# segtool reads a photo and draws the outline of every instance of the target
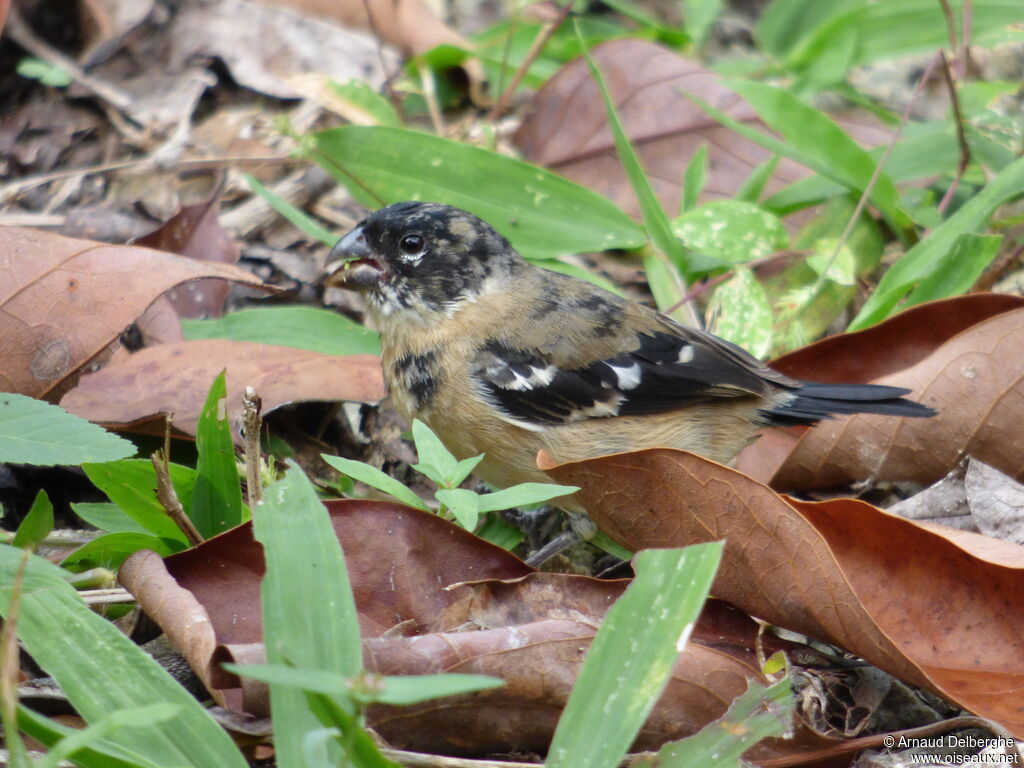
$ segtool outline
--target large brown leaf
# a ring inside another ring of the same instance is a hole
[[[1020,737],[1024,729],[1024,548],[960,531],[918,525],[851,498],[816,504],[791,500],[740,473],[690,453],[660,448],[562,465],[546,464],[543,468],[559,482],[581,486],[580,499],[601,530],[629,549],[682,546],[725,538],[726,548],[713,593],[772,623],[809,634],[849,650],[909,683],[930,687],[972,711],[996,721]]]
[[[606,611],[626,586],[627,581],[604,581],[578,576],[536,573],[513,556],[432,515],[385,502],[328,502],[332,522],[343,546],[355,596],[368,668],[383,674],[410,674],[454,671],[496,675],[507,680],[505,688],[406,708],[374,707],[370,713],[371,724],[394,746],[467,754],[514,749],[545,749],[591,640]],[[163,562],[154,553],[137,553],[122,566],[120,577],[227,706],[265,713],[268,702],[262,687],[217,671],[218,660],[262,661],[259,582],[263,572],[262,551],[245,525]],[[759,626],[730,605],[710,600],[662,698],[637,743],[643,749],[692,732],[713,719],[759,674],[755,647]]]
[[[877,383],[911,388],[914,398],[937,409],[938,415],[929,419],[897,419],[880,416],[859,415],[852,418],[823,422],[805,434],[772,479],[773,488],[802,489],[843,486],[857,479],[871,478],[877,481],[913,481],[927,485],[940,479],[968,454],[1018,479],[1024,479],[1024,445],[1017,428],[1024,418],[1024,308],[1018,308],[979,322],[945,342],[928,356],[901,372],[876,379]]]
[[[682,174],[693,154],[705,143],[708,147],[708,169],[704,199],[732,197],[755,167],[769,159],[773,154],[714,121],[679,91],[689,92],[736,120],[754,125],[760,124],[753,110],[734,92],[724,86],[719,75],[652,42],[635,39],[618,39],[595,47],[592,53],[608,85],[617,112],[663,205],[670,213],[679,209]],[[627,211],[639,213],[638,205],[615,149],[603,102],[582,57],[567,64],[540,89],[513,140],[527,160],[550,168],[580,184],[603,193]],[[794,162],[782,159],[765,189],[770,194],[809,173]],[[889,139],[888,131],[844,120],[843,127],[859,140],[874,146]]]
[[[63,408],[92,421],[113,426],[133,425],[161,414],[174,413],[174,426],[192,435],[211,383],[222,370],[226,370],[228,414],[237,435],[244,387],[252,386],[261,397],[265,414],[287,403],[307,401],[354,401],[374,403],[382,399],[385,393],[379,359],[372,355],[334,356],[294,348],[227,340],[194,340],[146,348],[93,374],[86,375],[61,401]]]
[[[787,354],[771,362],[773,368],[797,379],[836,383],[865,383],[888,377],[887,382],[915,389],[919,382],[909,378],[908,370],[933,355],[944,355],[940,348],[955,337],[981,322],[1015,309],[1024,308],[1024,297],[1001,294],[970,294],[927,303],[908,309],[877,325],[859,332],[835,335]],[[917,448],[918,431],[898,430],[899,420],[875,418],[882,429],[858,433],[860,455],[885,460],[887,478],[908,480],[917,477],[928,483],[937,479],[899,461],[900,456],[913,455]],[[769,430],[740,454],[735,466],[757,480],[769,483],[786,463],[807,429]],[[927,403],[945,414],[937,427],[935,419],[910,424],[935,436],[941,436],[947,419],[961,419],[961,401],[941,399],[940,393],[929,391]],[[806,469],[797,476],[787,469],[772,485],[780,490],[804,490],[834,484],[834,475],[819,479]],[[848,420],[828,421],[812,430],[807,440],[820,450],[822,443],[818,436],[846,425]],[[858,459],[846,467],[847,479],[862,480],[873,475]]]
[[[0,389],[43,398],[53,392],[111,343],[163,293],[184,282],[215,276],[259,287],[262,283],[252,274],[234,266],[202,262],[146,248],[107,244],[70,238],[30,229],[3,226],[0,230],[0,335],[5,340],[0,355]]]

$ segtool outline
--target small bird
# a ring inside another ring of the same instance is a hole
[[[811,424],[837,414],[870,413],[909,417],[933,416],[934,410],[902,397],[910,390],[887,386],[827,384],[794,380],[764,365],[740,347],[583,281],[531,265],[492,226],[464,210],[436,203],[404,202],[384,207],[363,220],[331,249],[327,283],[363,292],[369,314],[381,335],[383,373],[392,399],[403,418],[425,421],[459,459],[486,454],[474,472],[496,487],[550,479],[534,463],[540,448],[561,462],[653,447],[684,449],[723,463],[733,459],[761,426]],[[584,511],[572,496],[557,501],[571,513]]]

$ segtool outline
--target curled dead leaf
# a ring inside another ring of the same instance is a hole
[[[674,547],[721,539],[728,543],[712,592],[768,622],[799,631],[843,647],[905,681],[930,688],[978,714],[998,722],[1019,737],[1024,731],[1024,707],[1020,706],[1024,674],[1024,548],[964,532],[918,525],[851,498],[811,504],[790,499],[738,472],[690,453],[656,448],[556,466],[548,461],[541,466],[558,482],[577,485],[582,503],[602,530],[627,548]]]
[[[108,244],[69,238],[37,230],[0,226],[0,331],[5,341],[0,357],[0,389],[37,397],[54,396],[83,366],[111,343],[162,294],[181,283],[202,278],[215,277],[263,288],[261,281],[252,274],[235,266],[203,262],[147,248]]]
[[[333,356],[294,348],[226,340],[195,340],[144,348],[118,363],[86,376],[60,401],[63,408],[92,421],[113,426],[133,425],[158,415],[173,413],[175,427],[194,435],[197,421],[211,383],[221,370],[227,370],[227,413],[237,435],[242,406],[242,390],[250,385],[262,396],[264,414],[288,403],[307,401],[353,401],[375,403],[382,399],[385,393],[379,359],[374,355]]]

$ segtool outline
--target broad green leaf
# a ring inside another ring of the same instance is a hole
[[[807,257],[806,262],[818,275],[839,285],[850,286],[856,285],[858,269],[856,259],[851,249],[845,244],[840,246],[837,238],[826,238],[817,241],[814,246],[813,252]]]
[[[359,624],[344,556],[330,519],[312,484],[292,461],[283,479],[267,487],[263,501],[253,512],[254,537],[263,545],[266,568],[261,589],[265,646],[268,663],[320,669],[346,677],[355,677],[363,669]],[[301,766],[303,734],[320,724],[303,693],[291,687],[271,684],[270,689],[277,759],[280,765]]]
[[[527,257],[548,257],[577,252],[636,247],[644,242],[643,230],[606,198],[539,167],[476,147],[411,130],[381,127],[347,126],[313,134],[313,158],[347,187],[359,202],[373,208],[407,200],[421,200],[453,205],[472,212],[495,227]]]
[[[481,495],[466,489],[456,488],[454,489],[439,489],[435,494],[436,498],[449,509],[459,525],[469,531],[474,531],[478,524],[481,511]]]
[[[618,155],[639,203],[644,224],[648,235],[656,248],[683,270],[688,269],[688,255],[674,235],[669,222],[619,118],[602,74],[584,43],[577,26],[577,31],[588,68],[600,91],[605,107],[608,122]]]
[[[112,461],[135,455],[136,449],[133,444],[61,408],[30,397],[12,393],[0,393],[0,462],[49,466],[56,465],[76,465],[86,462]]]
[[[187,545],[187,539],[175,523],[168,516],[156,497],[156,480],[155,471],[150,461],[141,458],[100,464],[84,464],[82,468],[91,481],[114,503],[146,530],[159,537],[180,541]],[[178,497],[186,511],[191,508],[196,472],[190,468],[170,462],[169,473]]]
[[[743,135],[844,185],[858,193],[863,193],[875,171],[876,161],[824,112],[805,104],[785,90],[753,81],[730,81],[728,85],[747,101],[769,127],[783,137],[783,142],[729,118],[727,125]],[[890,177],[883,170],[877,178],[868,200],[875,205],[898,234],[913,227],[910,217],[901,207],[897,190]],[[721,122],[723,115],[694,99],[706,111]]]
[[[707,307],[708,327],[715,334],[744,348],[756,357],[764,359],[771,349],[773,340],[773,312],[765,291],[749,268],[740,266],[735,269],[733,276],[716,288]]]
[[[881,321],[891,314],[898,304],[917,284],[931,275],[936,266],[947,257],[961,234],[976,232],[982,229],[997,206],[1014,197],[1024,194],[1024,158],[1019,158],[1001,172],[983,189],[966,203],[928,236],[912,248],[887,271],[871,296],[849,327],[850,331],[859,330]]]
[[[634,558],[635,579],[608,612],[591,645],[554,734],[545,765],[549,768],[612,768],[619,764],[664,688],[678,656],[682,652],[699,615],[718,566],[723,547],[720,541],[680,549],[645,550]]]
[[[429,507],[417,494],[398,481],[380,470],[362,462],[325,454],[321,454],[324,461],[340,472],[358,481],[382,491],[394,497],[406,505],[425,511],[429,511]]]
[[[11,545],[15,547],[35,550],[50,533],[53,529],[54,525],[53,507],[45,490],[40,489],[29,511],[18,527]]]
[[[182,328],[186,339],[229,339],[292,347],[333,355],[380,354],[379,337],[377,333],[358,324],[339,313],[313,307],[297,306],[276,306],[263,308],[240,310],[217,319],[199,320],[182,318]]]
[[[400,117],[388,99],[375,91],[365,81],[354,79],[345,83],[329,80],[328,85],[333,97],[344,105],[339,111],[350,122],[361,125],[377,125],[398,127],[402,125]]]
[[[735,699],[722,717],[708,724],[697,733],[684,739],[663,745],[655,758],[659,768],[740,768],[748,764],[740,758],[745,751],[764,738],[784,736],[791,733],[795,701],[792,693],[789,679],[785,678],[767,687],[751,681],[747,691]]]
[[[788,236],[784,225],[778,217],[749,202],[727,199],[709,202],[673,220],[671,229],[690,251],[689,271],[702,272],[763,258],[788,245]]]
[[[72,510],[80,517],[91,525],[105,532],[128,532],[150,534],[149,530],[140,524],[115,504],[109,503],[82,503],[71,503]]]
[[[77,712],[91,725],[116,710],[134,710],[161,702],[181,708],[173,719],[119,730],[107,735],[107,741],[160,766],[244,768],[248,765],[225,731],[208,715],[199,702],[121,631],[87,607],[73,588],[66,583],[61,569],[34,555],[26,568],[17,632],[30,656],[55,679]],[[8,546],[0,546],[0,611],[7,611],[10,601],[10,589],[23,552]]]
[[[802,39],[833,17],[843,13],[852,11],[866,4],[866,0],[847,0],[843,3],[823,2],[819,0],[773,0],[764,10],[757,23],[755,35],[761,49],[778,56],[784,54],[791,49]]]
[[[984,270],[997,256],[1003,239],[1002,235],[978,235],[970,233],[963,233],[957,238],[953,247],[941,262],[936,265],[931,274],[919,283],[908,297],[905,306],[909,306],[960,294],[969,290]]]
[[[529,482],[517,485],[491,493],[485,494],[480,497],[480,512],[488,512],[516,508],[548,501],[552,499],[571,494],[579,490],[577,486],[567,486],[554,484]]]
[[[707,145],[703,143],[690,159],[683,176],[681,201],[679,214],[681,216],[692,210],[697,206],[699,198],[705,184],[707,169]]]
[[[203,538],[209,538],[239,525],[247,518],[243,511],[239,474],[236,463],[230,423],[227,413],[226,372],[222,371],[213,382],[198,421],[196,435],[198,458],[192,504],[185,510]]]
[[[66,569],[78,572],[100,567],[115,570],[133,553],[148,549],[165,556],[184,550],[188,545],[182,540],[156,536],[148,533],[126,532],[117,532],[102,535],[88,542],[72,552],[62,560],[61,565]]]
[[[321,225],[311,217],[266,187],[250,174],[244,174],[244,178],[252,190],[269,204],[274,210],[300,230],[314,239],[330,246],[337,242],[338,236]]]
[[[109,740],[101,740],[79,750],[74,756],[74,763],[83,768],[167,768],[164,765],[148,760],[122,746],[110,743]],[[50,719],[20,704],[18,711],[18,726],[20,730],[45,746],[52,747],[66,738],[74,737],[81,729],[72,728]]]

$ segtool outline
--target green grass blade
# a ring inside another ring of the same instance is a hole
[[[263,308],[241,310],[216,319],[198,320],[182,318],[182,328],[186,339],[226,339],[292,347],[332,355],[380,354],[379,335],[338,313],[318,308],[301,306],[276,306]]]
[[[624,594],[609,610],[593,642],[554,735],[545,766],[549,768],[614,768],[625,755],[664,687],[703,606],[721,556],[723,543],[713,542],[682,549],[649,550],[639,553],[633,562],[637,575]]]
[[[130,459],[100,464],[85,464],[81,466],[92,483],[107,495],[109,499],[147,531],[159,537],[178,540],[187,545],[187,539],[178,527],[168,516],[156,498],[155,492],[156,484],[155,471],[151,462],[144,459]],[[169,466],[169,474],[180,501],[186,510],[191,508],[196,472],[192,468],[172,463]]]
[[[882,321],[892,313],[899,303],[917,284],[930,276],[935,268],[953,249],[958,238],[965,233],[980,232],[998,205],[1024,193],[1024,158],[1019,158],[1001,172],[982,190],[896,262],[885,274],[874,292],[849,327],[848,331],[859,330]]]
[[[169,676],[158,664],[112,624],[89,609],[65,579],[61,569],[33,555],[25,572],[17,633],[33,658],[56,680],[76,710],[91,724],[98,721],[110,712],[164,702],[181,707],[179,714],[169,721],[113,732],[108,741],[159,765],[178,766],[245,768],[247,764],[227,734],[213,721],[196,699]],[[10,601],[10,589],[23,552],[0,544],[0,610],[6,611]]]
[[[293,463],[283,479],[267,487],[264,500],[253,512],[254,535],[264,548],[266,571],[262,585],[264,640],[268,663],[322,669],[347,677],[354,677],[363,669],[358,618],[342,550],[326,510],[306,476]],[[310,709],[305,695],[292,686],[270,685],[277,758],[280,765],[298,768],[304,763],[302,746],[305,733],[322,725]]]
[[[212,385],[198,421],[196,436],[198,459],[191,508],[186,509],[201,536],[208,538],[241,524],[244,518],[239,475],[236,462],[230,423],[227,415],[226,372],[222,371]]]
[[[429,507],[417,494],[397,480],[378,469],[362,462],[325,454],[321,454],[324,461],[340,472],[358,481],[382,491],[392,496],[407,505],[424,511],[429,511]]]
[[[337,242],[339,236],[322,226],[304,212],[267,188],[253,176],[249,174],[244,174],[245,179],[253,191],[272,207],[278,213],[298,229],[312,238],[330,246]]]

